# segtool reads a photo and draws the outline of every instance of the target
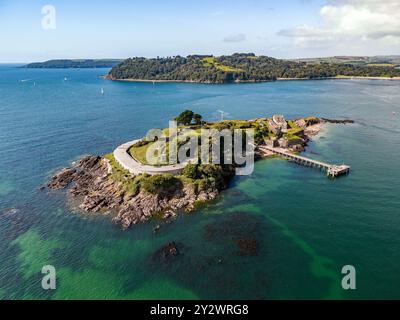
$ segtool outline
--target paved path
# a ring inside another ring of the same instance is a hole
[[[115,149],[113,154],[116,160],[123,168],[127,170],[132,174],[137,175],[146,173],[151,175],[162,174],[166,174],[168,173],[176,175],[181,173],[183,169],[186,165],[182,164],[163,166],[158,167],[149,165],[144,165],[138,161],[133,158],[128,152],[129,149],[140,140],[136,140],[123,144]]]

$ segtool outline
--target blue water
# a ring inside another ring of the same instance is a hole
[[[14,65],[0,65],[0,299],[69,299],[73,298],[128,299],[240,299],[321,299],[400,298],[400,214],[398,161],[400,154],[400,83],[387,81],[297,81],[232,85],[121,83],[103,80],[100,76],[107,73],[108,69],[52,70],[19,69]],[[327,125],[305,152],[311,157],[334,163],[343,162],[352,166],[351,175],[335,180],[328,180],[321,172],[276,159],[259,161],[252,176],[235,178],[230,189],[224,192],[219,199],[163,227],[158,235],[151,233],[156,221],[124,231],[112,223],[110,217],[71,212],[62,192],[48,192],[39,189],[56,170],[66,166],[83,155],[108,153],[121,143],[143,136],[149,128],[163,127],[184,109],[191,109],[210,121],[219,119],[218,109],[228,112],[231,119],[249,119],[279,113],[291,118],[315,115],[330,118],[350,118],[357,122],[353,125]],[[55,265],[57,272],[57,289],[50,292],[41,289],[41,267],[48,264]],[[154,258],[154,253],[171,240],[179,244],[181,255],[172,261],[161,262]],[[357,290],[345,291],[341,289],[342,267],[349,264],[357,269]],[[243,254],[238,245],[243,239],[257,246],[254,254]]]

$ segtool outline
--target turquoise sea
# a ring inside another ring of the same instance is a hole
[[[400,171],[398,167],[400,156],[400,82],[382,81],[300,81],[231,85],[120,83],[103,80],[100,76],[107,73],[107,69],[76,70],[46,70],[20,69],[13,65],[0,65],[0,298],[10,299],[321,299],[400,298]],[[193,213],[180,216],[174,223],[163,226],[156,236],[152,231],[158,220],[123,231],[106,216],[83,214],[71,211],[65,203],[64,193],[39,190],[52,173],[84,155],[109,153],[119,144],[142,136],[151,128],[167,126],[168,121],[185,109],[191,109],[209,120],[218,120],[218,109],[228,112],[231,119],[249,119],[278,113],[290,118],[314,115],[323,117],[356,120],[355,125],[328,125],[306,150],[308,156],[334,163],[346,163],[352,166],[351,175],[331,181],[318,170],[298,166],[280,159],[258,161],[253,176],[235,178],[230,189],[224,192],[218,200],[201,207]],[[45,292],[41,287],[41,267],[50,264],[57,269],[57,290]],[[345,292],[341,287],[343,265],[353,265],[357,272],[357,290]],[[172,241],[177,242],[181,255],[169,261],[161,261],[154,255],[159,248]],[[252,252],[240,250],[243,243],[252,245]]]

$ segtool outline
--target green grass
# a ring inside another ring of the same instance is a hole
[[[290,128],[293,129],[300,129],[297,125],[293,120],[288,120],[290,121],[287,121]]]
[[[141,192],[142,190],[151,194],[155,194],[165,192],[169,190],[171,192],[177,188],[183,188],[190,185],[198,191],[203,190],[211,183],[218,182],[220,170],[219,166],[211,165],[205,165],[201,167],[209,170],[195,179],[190,178],[182,174],[183,175],[174,176],[170,174],[155,175],[151,176],[147,174],[133,175],[119,165],[112,154],[107,154],[103,157],[109,160],[112,168],[112,172],[110,179],[122,186],[123,190],[130,195],[135,196]]]
[[[371,63],[366,65],[369,65],[367,66],[374,67],[392,67],[396,66],[390,63]]]
[[[203,65],[206,67],[210,67],[214,66],[214,65],[216,61],[214,57],[205,57],[207,58],[203,58]]]
[[[219,64],[215,64],[216,68],[219,70],[226,72],[238,73],[244,71],[241,69],[235,68],[224,65]]]
[[[223,65],[217,62],[215,57],[207,57],[202,59],[204,67],[214,67],[218,70],[225,72],[229,72],[236,73],[243,72],[243,70],[238,68],[234,68],[229,66]]]
[[[139,194],[143,180],[147,178],[147,175],[141,175],[135,176],[130,173],[119,165],[112,154],[108,154],[103,157],[108,159],[112,168],[112,173],[110,179],[120,184],[123,188],[128,194],[134,195]]]
[[[150,147],[155,143],[151,142],[148,143],[144,145],[135,145],[131,147],[128,151],[131,156],[136,160],[141,163],[145,165],[153,165],[155,164],[150,164],[147,159],[147,152]],[[201,135],[201,128],[199,127],[196,129],[191,129],[193,130],[186,133],[185,132],[186,137],[200,137]],[[156,165],[158,166],[162,166],[169,165],[168,161],[169,157],[168,158],[169,152],[169,146],[171,141],[167,141],[166,143],[167,163],[157,163]],[[166,128],[162,130],[164,135],[167,136],[169,135],[169,128]],[[185,129],[185,128],[189,129],[194,126],[181,126],[180,129]]]
[[[152,143],[148,143],[148,144],[141,146],[132,146],[128,151],[131,156],[138,161],[143,164],[148,165],[147,157],[146,156],[148,148],[152,145]]]
[[[252,128],[254,124],[250,122],[245,120],[225,120],[223,121],[213,122],[207,123],[206,128],[209,129],[216,129],[220,130],[225,129],[241,129]]]
[[[302,138],[296,135],[291,135],[287,134],[286,136],[285,134],[285,138],[289,141],[299,140]]]
[[[295,135],[301,132],[302,131],[304,130],[300,128],[292,128],[294,129],[289,129],[287,132],[288,135]]]

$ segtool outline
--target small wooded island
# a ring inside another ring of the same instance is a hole
[[[400,69],[396,68],[396,64],[378,64],[368,63],[364,61],[355,63],[347,60],[298,60],[298,61],[278,59],[266,56],[257,56],[252,53],[235,53],[237,54],[216,57],[211,55],[192,55],[185,57],[180,56],[150,59],[138,57],[128,59],[113,67],[106,78],[111,80],[132,81],[143,81],[166,82],[170,81],[179,82],[214,83],[255,82],[262,82],[280,80],[303,79],[337,79],[350,77],[369,78],[400,79]]]
[[[221,191],[228,187],[238,165],[235,161],[229,161],[223,142],[217,146],[224,155],[219,164],[203,163],[198,149],[192,161],[179,163],[171,169],[165,163],[149,164],[145,154],[161,140],[150,135],[119,147],[113,153],[102,156],[87,156],[56,174],[47,185],[48,189],[56,190],[68,188],[68,198],[74,206],[78,203],[80,209],[90,213],[99,212],[110,214],[115,222],[120,223],[125,230],[133,224],[142,223],[154,217],[165,219],[173,219],[179,211],[192,211],[199,204],[216,198]],[[171,127],[159,131],[167,136],[166,142],[167,158],[172,156],[172,145],[175,139],[180,146],[192,139],[199,142],[208,150],[215,141],[199,139],[204,130],[213,130],[217,132],[240,132],[247,142],[246,134],[251,130],[253,139],[252,145],[255,159],[278,155],[286,157],[282,152],[290,156],[303,151],[308,141],[320,131],[324,123],[352,123],[352,120],[332,120],[314,117],[309,117],[287,121],[282,115],[250,120],[228,120],[216,122],[205,122],[200,115],[187,110],[176,118],[178,135],[171,139]],[[346,174],[349,168],[331,165],[327,170],[344,170]],[[242,153],[247,146],[245,142],[241,147],[236,146]],[[186,135],[187,130],[190,130],[190,135]]]
[[[70,68],[75,69],[84,68],[82,69],[93,68],[111,68],[118,64],[124,60],[116,59],[57,59],[55,60],[50,60],[43,62],[36,62],[32,63],[22,66],[22,68],[35,69],[68,69]]]

